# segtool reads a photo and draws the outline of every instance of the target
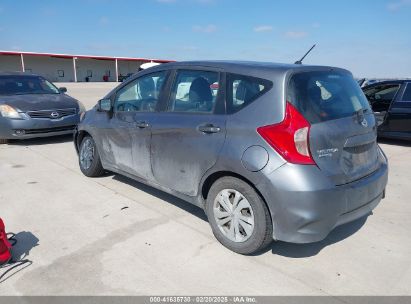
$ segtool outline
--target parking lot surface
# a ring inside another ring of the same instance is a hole
[[[80,172],[74,147],[70,136],[56,138],[29,140],[0,146],[0,215],[6,222],[7,230],[16,233],[18,242],[13,254],[17,257],[27,256],[34,263],[0,284],[0,295],[208,295],[411,295],[411,185],[411,143],[384,140],[381,145],[389,159],[390,171],[386,197],[370,216],[337,228],[323,242],[301,245],[276,242],[264,253],[254,256],[244,256],[233,253],[218,243],[213,235],[202,210],[172,196],[121,176],[109,174],[101,178],[87,178]],[[77,98],[90,108],[113,87],[112,83],[67,84],[69,94]]]

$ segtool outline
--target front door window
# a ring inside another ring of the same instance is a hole
[[[143,76],[133,81],[121,89],[117,92],[114,106],[115,112],[151,112],[155,111],[160,95],[163,86],[166,78],[166,71],[159,72]]]

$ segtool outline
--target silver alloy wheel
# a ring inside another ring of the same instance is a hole
[[[86,170],[90,168],[94,159],[94,146],[91,139],[89,138],[87,138],[83,143],[81,147],[80,154],[80,163],[82,167],[82,168]]]
[[[214,201],[213,211],[215,220],[221,232],[230,240],[234,242],[245,242],[252,235],[254,228],[254,216],[252,208],[248,200],[239,191],[232,189],[224,189],[218,193],[218,194]]]

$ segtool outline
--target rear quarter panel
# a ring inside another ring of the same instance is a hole
[[[284,78],[281,74],[277,75],[271,71],[257,71],[253,72],[240,70],[238,71],[228,71],[234,73],[252,76],[269,80],[273,82],[272,89],[256,100],[238,112],[227,116],[227,120],[226,124],[227,130],[226,139],[216,165],[205,175],[208,176],[216,172],[226,171],[241,175],[255,185],[259,183],[264,174],[268,174],[278,168],[285,163],[284,159],[279,156],[272,147],[267,144],[257,132],[257,128],[262,126],[282,122],[284,115]],[[259,146],[264,148],[268,154],[268,161],[264,168],[259,171],[255,172],[246,169],[241,161],[244,153],[250,146]]]

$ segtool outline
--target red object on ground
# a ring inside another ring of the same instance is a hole
[[[9,241],[8,240],[7,235],[5,231],[5,226],[3,221],[0,217],[0,265],[7,263],[11,258],[11,247],[12,247]]]

